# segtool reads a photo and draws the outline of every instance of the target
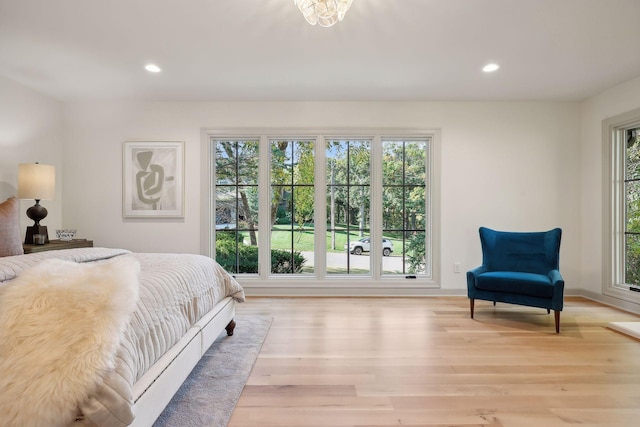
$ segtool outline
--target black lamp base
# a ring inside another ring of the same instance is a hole
[[[49,243],[48,231],[46,226],[41,226],[39,222],[47,216],[48,212],[44,207],[40,205],[40,199],[35,199],[35,205],[31,206],[26,212],[28,217],[34,221],[34,226],[28,226],[25,238],[25,244],[37,244],[34,240],[34,235],[45,235],[45,239],[44,243]],[[38,242],[39,245],[43,243]]]
[[[34,235],[40,234],[41,235],[45,235],[45,239],[44,243],[49,243],[49,239],[48,235],[47,226],[36,225],[32,226],[28,226],[26,232],[24,244],[35,244],[34,239]]]

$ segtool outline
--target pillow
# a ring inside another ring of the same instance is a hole
[[[0,257],[6,256],[19,255],[24,254],[19,225],[19,202],[15,197],[11,197],[4,202],[0,203]]]

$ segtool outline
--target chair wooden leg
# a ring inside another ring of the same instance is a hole
[[[470,318],[473,319],[474,317],[474,299],[471,299],[470,297]]]
[[[556,333],[558,333],[559,335],[560,321],[560,311],[556,310],[554,310],[555,318],[555,325]]]

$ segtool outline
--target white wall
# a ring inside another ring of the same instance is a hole
[[[640,77],[606,90],[600,94],[584,102],[581,107],[581,189],[582,193],[581,208],[582,221],[580,233],[582,237],[580,260],[580,287],[590,293],[602,298],[603,264],[603,246],[602,231],[604,202],[602,197],[603,191],[603,169],[602,160],[603,152],[602,129],[602,120],[640,108]],[[625,306],[638,311],[640,307],[636,303],[635,307]]]
[[[463,271],[481,262],[476,227],[483,225],[503,229],[544,229],[557,226],[564,228],[561,265],[569,289],[581,289],[595,296],[602,296],[602,120],[640,107],[640,77],[616,86],[580,104],[523,102],[519,103],[457,102],[391,103],[122,103],[92,102],[63,104],[0,76],[0,196],[2,200],[16,193],[17,163],[38,161],[55,165],[58,179],[56,200],[44,202],[50,214],[45,221],[51,231],[62,226],[78,228],[80,236],[94,239],[98,245],[123,247],[143,251],[200,252],[200,128],[287,127],[314,128],[403,127],[441,130],[441,248],[442,288],[464,289],[464,275],[452,273],[453,262],[461,261]],[[121,214],[121,185],[122,142],[129,139],[172,139],[186,141],[186,215],[183,221],[124,220]],[[24,214],[21,227],[26,227],[31,221]],[[33,203],[24,200],[21,207],[25,211]]]
[[[199,253],[202,232],[200,228],[201,128],[390,128],[441,129],[441,246],[442,288],[463,290],[466,286],[464,274],[453,274],[453,262],[461,262],[463,271],[479,264],[481,259],[477,229],[481,225],[507,230],[543,230],[558,226],[564,228],[561,267],[569,288],[578,287],[580,275],[580,206],[580,106],[576,103],[550,103],[428,102],[404,103],[382,102],[350,103],[182,103],[178,102],[158,103],[78,102],[65,104],[64,226],[78,228],[80,236],[94,239],[97,245],[128,248],[137,251],[178,252]],[[186,214],[184,220],[122,220],[122,144],[124,140],[146,140],[183,140],[186,147]]]
[[[62,217],[62,181],[61,177],[62,163],[62,105],[57,101],[25,87],[13,81],[0,76],[0,201],[17,194],[17,172],[19,163],[32,163],[36,162],[54,165],[56,169],[56,199],[52,201],[42,201],[41,203],[48,211],[48,216],[40,223],[48,227],[50,237],[55,238],[55,229],[61,227]],[[25,213],[21,218],[21,229],[25,234],[27,225],[32,225],[33,221],[28,218]],[[36,202],[32,200],[22,200],[20,211],[24,212]]]

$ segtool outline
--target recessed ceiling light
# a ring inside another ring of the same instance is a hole
[[[161,68],[154,64],[147,64],[145,67],[146,70],[150,72],[157,73],[161,71]]]
[[[482,70],[485,72],[493,72],[499,69],[501,67],[497,64],[493,63],[488,63],[490,64],[485,65]]]

